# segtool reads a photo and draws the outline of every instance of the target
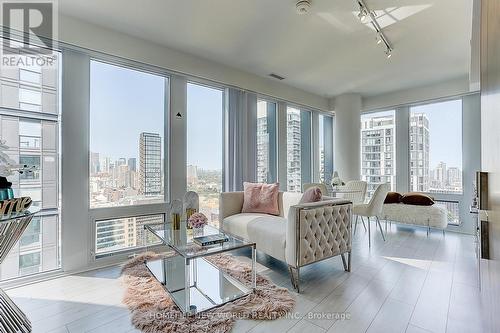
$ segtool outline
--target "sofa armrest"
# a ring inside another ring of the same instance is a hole
[[[352,243],[351,227],[352,211],[352,204],[349,200],[339,199],[334,199],[311,203],[296,205],[291,207],[288,215],[286,231],[286,244],[285,255],[287,263],[293,267],[299,267],[317,261],[345,253],[351,251]]]
[[[220,194],[219,207],[219,219],[222,228],[222,222],[226,217],[237,214],[241,213],[243,205],[243,201],[244,197],[242,190],[238,192],[223,192]]]

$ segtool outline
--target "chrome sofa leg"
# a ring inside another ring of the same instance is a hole
[[[341,256],[344,269],[346,272],[350,272],[351,270],[351,252],[347,252],[347,259],[346,261],[345,254],[346,253],[342,253]]]
[[[289,266],[289,270],[292,286],[297,292],[298,293],[300,293],[299,283],[300,281],[300,269],[295,267]]]

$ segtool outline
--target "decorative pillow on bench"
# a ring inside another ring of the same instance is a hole
[[[411,205],[429,206],[434,205],[435,202],[433,198],[425,194],[413,192],[409,192],[411,193],[406,193],[402,196],[401,201],[401,203]]]
[[[244,199],[242,213],[259,213],[275,215],[279,215],[278,194],[279,196],[279,184],[277,183],[272,184],[244,182]]]
[[[385,199],[384,204],[389,204],[400,203],[401,201],[402,196],[400,193],[396,192],[388,192]]]

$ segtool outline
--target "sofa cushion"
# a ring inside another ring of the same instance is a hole
[[[408,205],[429,206],[434,205],[434,199],[429,196],[422,193],[413,192],[409,192],[404,194],[401,199],[401,203],[403,203]]]
[[[244,182],[244,198],[242,210],[242,213],[262,213],[266,214],[279,215],[280,213],[278,202],[279,187],[279,183],[269,184]]]
[[[399,203],[401,202],[402,195],[400,193],[396,192],[388,192],[385,199],[384,204],[388,204]]]
[[[242,238],[246,240],[255,241],[255,239],[251,239],[248,231],[250,224],[260,223],[264,224],[269,222],[278,221],[283,224],[283,228],[286,222],[286,218],[271,215],[267,214],[257,213],[241,213],[227,217],[223,220],[222,225],[223,230],[238,237]]]
[[[308,188],[303,194],[299,204],[306,203],[319,202],[322,198],[322,193],[320,188],[316,186],[315,186]]]
[[[272,217],[271,219],[263,220],[255,220],[249,223],[247,228],[248,230],[249,240],[255,242],[257,250],[261,251],[279,260],[286,261],[285,256],[286,228],[287,223],[285,218]]]

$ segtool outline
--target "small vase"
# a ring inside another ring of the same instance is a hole
[[[193,230],[193,237],[199,237],[203,235],[203,232],[204,228],[202,227],[199,227],[191,229]]]

